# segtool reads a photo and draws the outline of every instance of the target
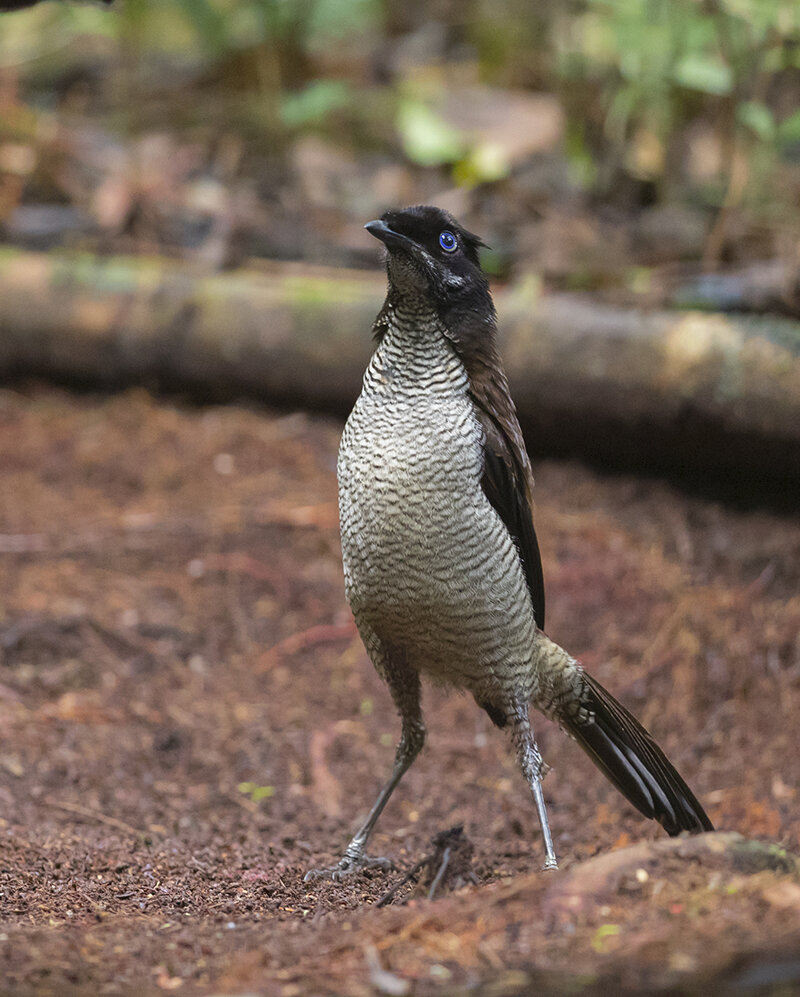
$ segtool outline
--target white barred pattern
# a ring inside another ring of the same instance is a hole
[[[468,395],[468,375],[432,312],[399,313],[389,316],[388,328],[365,373],[362,391],[344,429],[338,463],[340,515],[346,591],[358,626],[375,666],[383,674],[399,662],[437,681],[469,690],[477,699],[510,711],[513,704],[538,699],[537,634],[529,592],[517,550],[506,528],[481,489],[483,433]]]

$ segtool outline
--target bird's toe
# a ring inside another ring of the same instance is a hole
[[[385,857],[364,855],[354,856],[345,855],[339,862],[330,867],[309,870],[304,877],[304,882],[312,882],[318,880],[327,879],[337,882],[341,882],[352,875],[375,869],[383,871],[390,871],[395,867],[391,859]]]

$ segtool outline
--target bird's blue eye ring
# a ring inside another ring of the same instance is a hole
[[[458,246],[457,240],[453,233],[447,230],[441,232],[439,239],[439,245],[447,252],[453,252]]]

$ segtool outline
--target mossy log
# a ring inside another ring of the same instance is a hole
[[[43,377],[77,385],[115,387],[136,383],[190,392],[202,398],[252,397],[268,404],[346,412],[355,398],[371,347],[370,326],[384,295],[384,279],[378,274],[279,264],[213,275],[193,271],[189,265],[149,258],[104,258],[75,254],[35,254],[6,249],[0,255],[0,378]],[[800,483],[800,323],[780,318],[612,308],[577,295],[547,295],[533,282],[495,293],[500,321],[501,347],[530,448],[534,454],[577,455],[618,466],[686,472],[696,477],[728,475],[758,484],[768,479],[795,489]]]

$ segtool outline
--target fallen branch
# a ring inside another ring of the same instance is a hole
[[[673,307],[728,312],[750,312],[758,314],[776,314],[800,318],[800,264],[776,260],[750,264],[744,267],[717,272],[676,273],[668,282],[665,301]]]
[[[371,344],[369,329],[384,296],[382,275],[283,265],[209,276],[168,261],[27,253],[7,249],[0,258],[0,381],[32,376],[112,388],[135,383],[188,390],[207,398],[253,397],[271,404],[346,412],[356,397]],[[796,488],[800,485],[800,323],[784,318],[611,308],[577,295],[541,295],[534,284],[497,293],[502,349],[523,426],[533,454],[582,455],[610,464],[757,479],[759,487],[768,479]]]

